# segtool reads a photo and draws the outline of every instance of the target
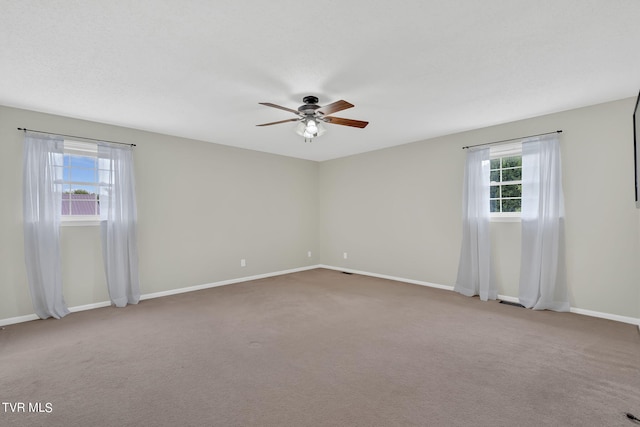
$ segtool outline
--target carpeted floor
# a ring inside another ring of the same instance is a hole
[[[636,326],[567,313],[538,312],[403,283],[320,269],[146,301],[122,309],[106,308],[71,314],[61,320],[34,321],[5,327],[0,333],[0,425],[39,426],[385,426],[632,426],[624,412],[640,415],[640,335]],[[20,402],[25,403],[25,412],[10,412]]]

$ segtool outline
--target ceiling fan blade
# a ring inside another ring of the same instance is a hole
[[[321,113],[326,116],[327,115],[340,111],[350,108],[354,107],[354,105],[344,100],[340,100],[335,102],[319,108],[317,111]]]
[[[342,118],[336,117],[324,117],[324,120],[328,123],[347,126],[361,128],[365,128],[369,122],[349,119]]]
[[[281,106],[271,103],[259,103],[259,104],[287,111],[291,112],[297,115],[300,113],[296,110],[291,109],[286,107]]]
[[[296,118],[292,118],[292,119],[283,120],[274,122],[267,123],[255,125],[258,126],[266,126],[283,123],[288,122],[292,122],[300,120]]]

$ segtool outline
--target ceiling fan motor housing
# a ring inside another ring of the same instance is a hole
[[[317,104],[319,100],[317,97],[313,96],[306,96],[303,98],[303,102],[306,104]]]
[[[319,99],[314,96],[307,96],[303,98],[304,105],[297,108],[299,112],[304,115],[314,115],[315,111],[321,106],[317,105]]]

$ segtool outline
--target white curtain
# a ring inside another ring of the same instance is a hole
[[[569,311],[569,306],[565,276],[564,247],[564,209],[560,149],[557,135],[525,139],[522,145],[522,238],[521,269],[519,291],[519,299],[521,304],[528,308],[561,311]]]
[[[136,232],[137,222],[137,217],[133,163],[133,152],[131,146],[116,146],[105,143],[98,143],[99,175],[100,194],[99,198],[100,210],[102,246],[108,288],[111,301],[116,307],[123,307],[128,304],[137,304],[140,297],[139,288],[137,240]]]
[[[481,300],[497,299],[497,292],[495,282],[492,278],[490,263],[490,255],[491,249],[489,216],[490,216],[489,198],[490,184],[490,148],[480,148],[478,149],[468,149],[467,154],[463,188],[463,237],[457,278],[454,290],[464,295],[469,296],[479,295]]]
[[[25,258],[28,281],[35,313],[42,319],[50,317],[59,318],[64,317],[69,311],[63,297],[60,240],[60,233],[64,147],[64,140],[60,137],[48,136],[29,133],[25,133],[23,161],[23,215]]]

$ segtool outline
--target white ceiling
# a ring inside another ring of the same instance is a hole
[[[0,104],[313,160],[320,161],[636,95],[640,87],[640,0],[416,0],[388,1],[362,0],[283,0],[261,1],[219,0],[145,0],[61,1],[0,0]],[[335,115],[370,122],[366,130],[327,124],[328,133],[308,144],[294,132],[295,122],[259,128],[256,124],[293,118],[293,114],[257,104],[270,101],[296,110],[305,95],[319,96],[321,106],[343,98],[356,106]]]

